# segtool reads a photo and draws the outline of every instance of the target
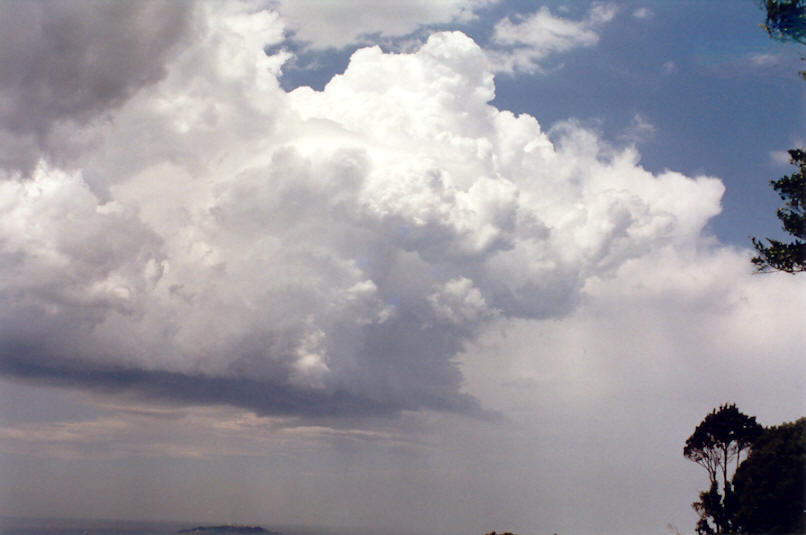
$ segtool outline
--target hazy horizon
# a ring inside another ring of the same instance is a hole
[[[233,521],[221,522],[214,519],[203,522],[188,520],[157,520],[106,518],[45,518],[0,516],[0,534],[19,535],[23,533],[73,533],[80,529],[83,533],[93,533],[107,531],[118,533],[123,532],[150,533],[175,533],[182,530],[200,527],[223,526],[255,526],[263,528],[270,532],[282,535],[432,535],[438,534],[453,535],[451,532],[410,530],[400,528],[379,526],[349,526],[278,524],[267,522],[248,523]]]

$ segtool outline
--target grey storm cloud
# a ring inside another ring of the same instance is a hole
[[[0,33],[3,37],[0,52],[0,147],[0,165],[22,168],[28,172],[44,151],[58,153],[71,144],[70,125],[63,129],[58,128],[63,122],[84,123],[119,105],[140,88],[159,80],[165,73],[165,62],[176,45],[186,37],[192,27],[193,18],[189,3],[182,1],[109,2],[68,0],[53,2],[23,2],[5,1],[1,3]]]
[[[197,405],[231,405],[251,410],[262,416],[285,416],[309,418],[352,417],[390,417],[404,410],[416,411],[425,408],[492,418],[493,413],[482,410],[477,401],[467,395],[438,396],[436,392],[425,392],[422,398],[411,396],[397,400],[362,397],[345,390],[337,390],[326,392],[295,388],[287,384],[280,384],[241,377],[213,377],[202,375],[126,368],[120,369],[105,369],[98,367],[68,366],[58,363],[51,367],[37,361],[37,348],[8,345],[2,349],[3,357],[0,361],[0,373],[10,377],[55,386],[77,387],[103,394],[126,395],[151,401],[176,402]]]
[[[232,404],[263,414],[314,417],[383,416],[421,409],[483,415],[478,402],[463,391],[463,378],[456,360],[466,344],[496,322],[514,318],[559,318],[574,309],[586,284],[666,246],[696,242],[707,220],[718,212],[723,187],[718,180],[666,172],[656,176],[639,167],[634,149],[614,150],[573,121],[545,133],[534,118],[495,109],[492,67],[483,51],[463,33],[436,33],[414,54],[388,54],[373,46],[356,51],[347,69],[319,92],[303,87],[287,94],[276,81],[289,52],[266,55],[262,50],[282,42],[285,28],[278,14],[232,3],[184,4],[99,4],[80,4],[34,4],[19,24],[54,29],[26,49],[15,32],[13,49],[29,51],[27,76],[2,71],[17,80],[3,96],[12,104],[0,123],[5,132],[52,133],[95,140],[79,148],[65,166],[39,142],[35,166],[22,174],[11,165],[0,182],[0,349],[0,371],[9,376],[112,393],[127,393],[183,403]],[[131,29],[120,20],[140,21]]]

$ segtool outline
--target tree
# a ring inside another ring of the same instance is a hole
[[[762,27],[772,38],[782,41],[793,41],[806,44],[806,0],[761,0],[766,10],[766,19]]]
[[[806,215],[804,215],[804,204],[806,204],[806,151],[799,149],[789,150],[791,164],[798,166],[798,170],[791,175],[785,176],[778,180],[771,180],[770,184],[784,202],[784,206],[777,211],[777,216],[781,220],[784,231],[795,237],[795,241],[788,243],[767,238],[767,245],[755,237],[751,238],[758,255],[751,260],[757,267],[759,272],[766,272],[776,270],[792,273],[806,271],[806,243],[802,240],[806,239]]]
[[[759,255],[751,259],[761,273],[776,270],[792,273],[806,271],[806,246],[804,242],[806,231],[806,219],[804,219],[804,202],[806,202],[806,183],[803,176],[806,171],[806,153],[800,149],[793,149],[789,151],[791,163],[799,168],[797,172],[770,183],[785,202],[785,206],[776,212],[782,222],[784,230],[796,238],[793,242],[787,243],[766,238],[767,245],[757,238],[750,238]],[[806,0],[759,0],[766,10],[766,18],[762,28],[773,38],[780,41],[793,41],[806,45]],[[806,81],[806,70],[798,72]]]
[[[685,457],[706,468],[709,476],[710,486],[708,491],[700,493],[700,501],[691,504],[701,517],[696,527],[699,534],[727,534],[732,527],[736,501],[729,479],[732,463],[735,459],[734,471],[738,469],[742,453],[748,451],[763,430],[754,417],[750,417],[740,412],[735,404],[723,404],[717,409],[712,410],[695,429],[693,433],[686,441],[683,453]],[[721,494],[719,475],[721,476]]]
[[[795,422],[767,428],[755,444],[752,451],[736,472],[733,479],[733,484],[737,498],[737,510],[735,516],[735,527],[739,533],[806,533],[806,514],[804,514],[806,486],[803,475],[806,468],[806,417]]]

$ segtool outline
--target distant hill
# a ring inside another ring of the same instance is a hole
[[[278,533],[269,531],[259,526],[227,525],[221,525],[217,526],[200,526],[188,529],[179,530],[177,533],[185,533],[211,535],[281,535]]]

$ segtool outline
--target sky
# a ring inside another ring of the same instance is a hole
[[[697,516],[689,506],[708,482],[706,472],[682,456],[683,443],[703,416],[722,403],[732,403],[767,426],[804,416],[804,279],[786,274],[755,274],[748,236],[781,237],[770,180],[792,172],[785,153],[806,139],[802,46],[771,40],[759,27],[764,14],[754,0],[639,2],[418,1],[403,3],[278,0],[258,2],[1,2],[0,24],[0,515],[356,527],[444,535],[488,532],[604,534],[692,533]]]

